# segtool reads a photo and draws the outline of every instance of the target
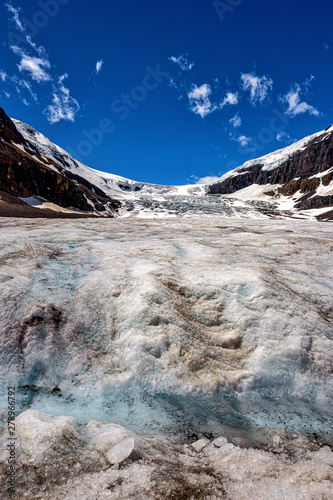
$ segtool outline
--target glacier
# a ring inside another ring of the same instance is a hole
[[[217,217],[164,218],[158,219],[122,218],[111,220],[55,220],[1,219],[0,266],[1,395],[9,385],[18,387],[19,484],[17,498],[233,498],[280,498],[291,499],[330,498],[333,477],[332,468],[333,379],[332,375],[333,333],[333,276],[332,265],[333,240],[330,223],[288,219]],[[6,397],[0,399],[3,427],[0,432],[0,471],[5,472]],[[30,487],[25,495],[24,480]]]

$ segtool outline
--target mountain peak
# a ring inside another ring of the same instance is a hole
[[[277,203],[281,201],[285,202],[287,196],[292,206],[301,209],[317,209],[333,207],[333,126],[331,125],[324,130],[306,137],[289,146],[248,162],[225,174],[215,183],[208,187],[208,194],[217,194],[230,195],[244,199],[261,199],[266,200],[270,198]]]
[[[49,209],[70,216],[124,216],[161,217],[190,214],[214,214],[256,217],[260,215],[275,217],[308,216],[307,210],[316,209],[314,216],[329,210],[333,205],[333,126],[304,138],[291,145],[250,161],[225,174],[213,185],[163,186],[134,181],[117,175],[99,171],[84,165],[31,126],[18,120],[9,118],[0,107],[0,191],[5,192],[0,208],[4,208],[4,202],[14,205],[17,200],[17,213],[24,211],[21,205],[25,203],[42,208],[46,217]],[[224,195],[219,197],[209,195]]]

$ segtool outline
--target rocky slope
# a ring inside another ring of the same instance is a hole
[[[120,204],[105,193],[99,188],[80,176],[67,170],[64,159],[59,155],[56,159],[50,155],[41,154],[40,149],[37,144],[24,137],[18,129],[16,125],[0,107],[0,202],[0,212],[13,216],[25,213],[29,216],[38,216],[39,210],[30,206],[20,199],[28,199],[32,197],[36,197],[49,202],[58,207],[71,210],[60,211],[61,216],[75,216],[75,210],[97,215],[105,214],[111,216],[115,214]],[[51,210],[43,210],[44,217],[50,216]]]
[[[210,196],[205,196],[205,189],[204,185],[174,186],[164,186],[134,181],[116,175],[95,170],[75,160],[72,156],[29,125],[14,119],[10,119],[1,111],[1,140],[2,156],[0,162],[0,216],[70,218],[101,216],[113,216],[151,218],[160,217],[208,216],[219,215],[223,217],[260,218],[283,218],[293,216],[291,212],[276,209],[272,204],[239,203],[225,198]]]
[[[257,159],[249,161],[232,171],[227,173],[214,185],[164,186],[135,181],[93,169],[77,161],[66,151],[53,143],[42,134],[23,122],[9,118],[0,107],[0,216],[76,218],[83,217],[106,216],[138,217],[147,218],[221,215],[222,217],[263,218],[317,217],[324,221],[333,218],[330,209],[333,205],[333,125],[292,145]]]
[[[289,198],[297,209],[315,209],[333,206],[333,125],[325,130],[308,137],[292,145],[257,159],[249,161],[222,176],[219,181],[208,187],[208,194],[221,194],[250,199],[258,197],[265,199],[269,198],[277,202],[281,199]]]

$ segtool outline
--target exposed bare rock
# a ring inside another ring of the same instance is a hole
[[[35,209],[20,203],[19,197],[26,198],[38,196],[63,208],[71,207],[87,212],[100,212],[113,216],[119,208],[120,203],[107,196],[101,189],[86,180],[63,169],[51,158],[44,157],[36,150],[34,145],[28,142],[17,129],[14,123],[0,107],[0,190],[5,192],[17,198],[17,207],[9,206],[4,198],[0,207],[0,216],[25,216],[32,217],[36,214]],[[69,216],[74,217],[74,212]],[[65,214],[59,217],[66,217]]]
[[[270,184],[280,186],[277,193],[286,196],[291,196],[298,192],[303,193],[310,193],[313,198],[320,185],[329,186],[333,179],[331,171],[322,176],[319,175],[333,168],[333,125],[324,131],[277,152],[272,153],[256,160],[250,161],[223,176],[221,180],[208,187],[207,193],[211,195],[221,194],[223,195],[235,193],[237,197],[237,192],[253,185],[265,186]],[[318,195],[324,198],[321,202],[317,200],[295,205],[300,209],[318,208],[332,206],[332,199],[322,194]],[[265,196],[274,196],[276,192],[266,188]]]

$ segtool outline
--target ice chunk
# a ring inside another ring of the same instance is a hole
[[[199,453],[208,445],[210,441],[207,439],[200,439],[192,444],[192,448],[198,453]]]
[[[133,433],[126,429],[120,426],[111,424],[104,424],[94,421],[92,421],[87,424],[86,430],[89,437],[91,445],[101,453],[107,454],[111,448],[120,443],[125,441],[128,438],[133,436]]]
[[[273,441],[275,445],[279,445],[281,442],[281,437],[278,435],[274,435],[273,437]]]
[[[135,442],[133,438],[128,438],[111,448],[111,450],[107,453],[107,457],[109,461],[112,465],[115,464],[121,463],[128,458],[129,458],[133,451],[135,446]]]
[[[219,448],[226,444],[227,443],[227,439],[224,437],[219,437],[215,439],[214,439],[212,443],[217,447]]]

